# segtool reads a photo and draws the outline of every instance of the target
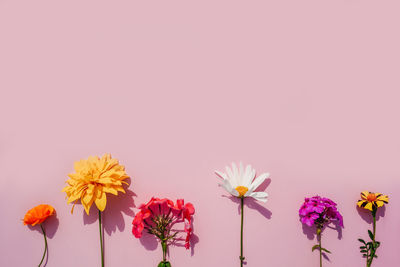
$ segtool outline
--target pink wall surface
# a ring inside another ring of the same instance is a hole
[[[137,206],[153,196],[179,198],[192,202],[196,208],[194,227],[197,238],[193,249],[171,248],[170,254],[173,267],[238,266],[240,220],[237,203],[230,200],[222,189],[214,172],[233,161],[251,163],[260,172],[271,172],[271,181],[266,190],[271,196],[266,204],[248,201],[245,210],[245,255],[249,267],[318,266],[318,252],[311,253],[313,243],[299,221],[298,210],[304,197],[318,194],[334,199],[345,219],[341,240],[335,230],[325,230],[323,242],[333,253],[325,266],[350,267],[365,266],[359,253],[357,237],[367,238],[368,223],[355,207],[361,190],[372,190],[389,194],[390,202],[378,223],[377,239],[383,242],[374,266],[399,267],[400,209],[400,125],[399,121],[400,79],[399,1],[352,0],[316,1],[305,0],[255,1],[218,0],[186,1],[79,0],[57,1],[0,0],[0,159],[1,173],[0,199],[1,211],[0,266],[37,266],[43,251],[43,238],[40,232],[22,225],[21,220],[28,209],[40,203],[49,203],[57,209],[57,216],[45,223],[50,235],[48,267],[100,267],[97,219],[94,208],[91,216],[85,216],[82,205],[77,205],[73,216],[61,190],[73,168],[74,161],[109,152],[123,163],[132,179],[129,193],[122,198],[110,198],[105,214],[105,258],[107,267],[128,266],[155,267],[161,257],[161,249],[152,239],[138,240],[131,233],[131,224]]]

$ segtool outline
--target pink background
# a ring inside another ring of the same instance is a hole
[[[374,190],[388,194],[391,198],[384,218],[379,219],[377,237],[382,243],[374,266],[398,267],[398,243],[400,235],[400,173],[399,74],[400,68],[399,1],[342,0],[328,1],[290,0],[268,1],[176,1],[0,0],[0,111],[1,121],[0,142],[1,266],[36,266],[42,254],[44,240],[39,232],[22,225],[21,220],[28,209],[40,203],[49,203],[57,209],[57,216],[46,223],[50,235],[48,267],[83,267],[100,266],[97,222],[94,210],[92,216],[84,216],[82,206],[78,205],[73,216],[61,190],[76,160],[109,152],[124,164],[132,180],[128,196],[109,200],[105,217],[105,242],[106,266],[155,266],[161,258],[161,250],[151,239],[140,241],[131,235],[131,222],[137,206],[153,196],[182,197],[196,206],[195,227],[197,238],[193,251],[171,248],[172,266],[238,266],[240,218],[238,214],[238,204],[225,197],[213,172],[236,160],[253,164],[258,172],[271,172],[271,183],[265,190],[271,195],[267,204],[250,202],[245,211],[245,255],[249,266],[301,267],[318,266],[318,254],[310,252],[314,241],[308,239],[298,219],[298,209],[306,195],[320,194],[336,200],[345,220],[341,241],[336,230],[325,230],[323,243],[333,252],[325,266],[364,266],[358,247],[357,237],[367,238],[368,224],[354,207],[361,190]]]

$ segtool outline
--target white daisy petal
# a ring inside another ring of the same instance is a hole
[[[267,200],[268,194],[265,192],[253,192],[248,196],[252,197],[257,200],[264,202],[264,203],[268,201]]]
[[[240,185],[241,182],[240,177],[238,172],[238,168],[236,164],[234,163],[232,163],[232,169],[234,180],[236,184],[236,185]]]
[[[251,175],[252,171],[251,165],[248,165],[246,166],[245,175]]]
[[[228,176],[228,177],[232,178],[233,176],[232,170],[227,166],[226,168],[226,172]]]
[[[242,177],[243,177],[244,173],[243,163],[241,162],[240,161],[239,168],[239,176]]]
[[[217,175],[225,180],[228,179],[227,175],[225,175],[227,174],[219,171],[215,171],[215,172]]]
[[[253,182],[250,187],[252,191],[256,190],[270,175],[269,173],[264,173],[260,175],[253,181]]]
[[[224,180],[222,184],[219,185],[222,186],[226,191],[232,195],[237,197],[239,196],[238,192],[234,189],[228,180]]]
[[[250,189],[245,193],[244,197],[246,197],[250,196],[253,192],[254,191],[249,188],[248,189]]]
[[[245,187],[250,188],[255,175],[255,171],[256,170],[252,169],[251,165],[247,165],[246,170],[250,170],[247,172],[246,171],[246,175],[247,176],[243,177],[243,186],[247,186]]]
[[[268,194],[264,192],[254,192],[265,180],[265,179],[269,177],[268,173],[260,174],[255,180],[256,172],[251,165],[243,165],[242,161],[238,165],[233,162],[230,166],[226,166],[226,173],[218,171],[214,171],[219,177],[223,178],[223,183],[220,184],[228,193],[236,197],[252,197],[257,200],[264,202],[266,202]],[[235,190],[240,186],[239,191]]]

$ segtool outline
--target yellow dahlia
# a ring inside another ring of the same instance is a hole
[[[389,202],[389,197],[380,193],[373,193],[368,191],[365,191],[361,192],[361,200],[358,201],[357,204],[359,207],[373,211],[373,210],[383,206]]]
[[[94,201],[99,211],[104,211],[107,202],[106,193],[118,195],[118,191],[125,193],[122,185],[124,184],[128,185],[128,183],[122,180],[129,178],[125,171],[125,167],[119,164],[118,159],[112,159],[110,154],[106,154],[101,158],[95,156],[91,156],[86,160],[82,160],[75,162],[74,167],[76,173],[69,174],[70,179],[65,182],[68,184],[62,191],[67,193],[68,203],[74,202],[71,212],[72,213],[76,202],[80,199],[81,202],[87,214],[89,214],[90,208]]]

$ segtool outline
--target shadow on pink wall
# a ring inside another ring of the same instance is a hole
[[[148,233],[144,231],[142,237],[139,239],[141,244],[143,245],[146,250],[152,251],[156,250],[159,246],[159,242],[155,236]],[[195,227],[195,218],[192,219],[193,227],[193,233],[190,238],[190,244],[191,256],[193,256],[195,252],[195,248],[198,242],[199,242],[199,237],[194,233],[196,232]],[[173,246],[180,247],[184,247],[184,241],[186,241],[182,238],[177,240],[183,242],[176,242],[171,245]],[[183,229],[182,231],[178,231],[184,233]],[[168,257],[169,255],[169,250],[168,252]],[[161,250],[160,248],[160,252],[161,254]]]
[[[43,224],[46,234],[47,239],[52,239],[57,231],[59,226],[59,220],[57,217],[57,213],[52,216],[47,218],[45,222]],[[51,252],[51,247],[47,246],[47,252],[42,266],[44,267],[46,266],[48,261],[49,255]],[[35,225],[35,226],[28,225],[29,230],[38,231],[42,236],[42,231],[39,225]]]
[[[362,219],[369,224],[372,224],[373,222],[373,218],[370,211],[360,207],[356,206],[357,211]],[[376,214],[376,219],[378,222],[380,218],[385,216],[386,208],[386,206],[384,206],[379,208]]]
[[[257,211],[267,219],[271,219],[272,217],[272,213],[269,209],[265,208],[262,204],[253,198],[249,197],[246,197],[244,203],[245,207],[256,210]],[[268,178],[254,191],[258,192],[265,191],[269,186],[271,184],[271,180],[272,179]],[[233,195],[225,196],[227,195],[223,195],[221,196],[227,198],[237,204],[238,215],[240,215],[240,209],[241,211],[240,202],[240,198],[232,196]]]
[[[318,241],[316,238],[316,226],[314,225],[310,227],[305,224],[302,223],[299,217],[300,224],[301,222],[303,232],[307,237],[309,240],[313,240],[316,239],[316,243]],[[333,221],[330,225],[326,225],[322,230],[322,236],[323,234],[323,233],[326,229],[327,228],[337,231],[338,235],[337,237],[340,241],[341,240],[343,236],[342,231],[344,227],[343,228],[341,227],[339,222],[337,221]],[[327,254],[323,252],[322,254],[325,259],[326,260],[330,262],[330,259]]]
[[[121,232],[125,230],[126,224],[125,226],[124,214],[128,216],[133,218],[135,214],[133,210],[135,206],[134,199],[137,195],[132,191],[128,188],[124,188],[125,190],[125,194],[120,192],[117,196],[110,194],[107,195],[107,203],[105,211],[102,214],[103,224],[104,230],[109,236],[113,233],[117,231]],[[98,221],[98,215],[97,211],[91,210],[88,216],[84,211],[83,214],[83,220],[85,225],[94,223]],[[130,184],[130,179],[125,180]]]

